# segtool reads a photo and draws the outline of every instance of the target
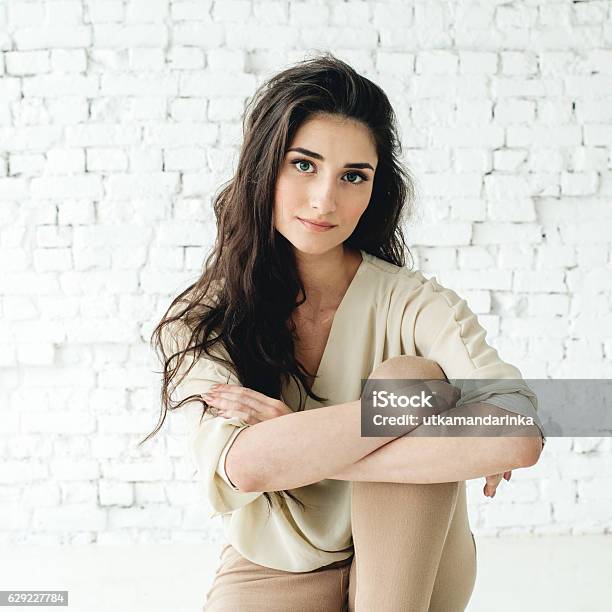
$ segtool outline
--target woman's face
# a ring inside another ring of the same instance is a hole
[[[274,226],[296,249],[304,253],[321,254],[343,243],[352,233],[369,203],[378,160],[374,143],[367,127],[357,122],[326,115],[319,115],[308,120],[300,126],[288,148],[277,177],[274,208]],[[308,220],[334,226],[327,229],[309,225]]]

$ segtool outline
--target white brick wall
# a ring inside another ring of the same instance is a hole
[[[415,1],[332,1],[2,0],[0,8],[0,542],[69,543],[215,539],[221,529],[203,514],[191,464],[185,454],[182,421],[170,414],[162,433],[142,448],[135,445],[156,423],[158,408],[156,367],[147,341],[169,299],[196,277],[213,236],[211,196],[234,168],[245,101],[265,77],[314,49],[330,49],[386,89],[399,116],[406,162],[416,177],[420,205],[407,233],[418,267],[463,295],[489,331],[489,340],[528,377],[612,377],[611,258],[612,200],[612,3],[608,1],[532,0],[523,3]],[[539,464],[501,483],[494,500],[482,496],[483,479],[468,482],[472,528],[479,533],[600,533],[612,531],[612,439],[551,437]]]

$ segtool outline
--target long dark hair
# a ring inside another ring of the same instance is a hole
[[[290,378],[301,383],[308,396],[318,401],[327,401],[313,393],[308,379],[313,377],[294,356],[294,325],[291,319],[293,310],[305,301],[297,298],[306,293],[298,275],[291,245],[273,226],[274,193],[277,174],[295,133],[302,123],[316,113],[324,113],[357,121],[368,127],[375,141],[378,159],[370,200],[353,233],[344,243],[348,248],[361,249],[396,266],[405,266],[405,252],[411,257],[400,226],[414,204],[414,185],[411,175],[397,160],[402,151],[397,131],[395,114],[387,96],[380,87],[328,52],[302,61],[272,77],[259,88],[247,105],[243,123],[243,142],[235,175],[214,199],[213,206],[217,224],[217,234],[214,247],[204,262],[202,276],[175,297],[152,334],[151,342],[164,367],[161,394],[162,411],[158,425],[140,444],[159,432],[168,410],[175,410],[188,401],[199,401],[205,413],[209,405],[198,395],[192,395],[175,404],[170,398],[172,382],[175,388],[202,354],[233,371],[242,385],[279,400],[283,384]],[[166,353],[162,335],[163,328],[176,329],[177,324],[186,331],[185,341]],[[188,353],[192,362],[178,382],[174,380]],[[286,494],[303,508],[303,503],[288,491],[272,492],[281,500]],[[272,502],[268,493],[264,492],[270,510]],[[303,410],[301,390],[299,410]]]

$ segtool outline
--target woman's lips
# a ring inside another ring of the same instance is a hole
[[[318,225],[305,220],[298,217],[298,219],[302,224],[303,226],[312,231],[319,232],[324,232],[332,229],[336,227],[335,225],[327,226]]]

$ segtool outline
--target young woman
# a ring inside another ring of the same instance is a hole
[[[538,426],[529,426],[522,436],[443,437],[434,433],[435,427],[422,425],[394,438],[361,436],[361,379],[424,378],[444,390],[455,389],[448,379],[490,379],[494,382],[477,391],[459,387],[460,395],[445,394],[452,413],[536,416],[537,400],[515,367],[503,361],[485,341],[485,332],[463,298],[404,264],[405,245],[400,224],[414,198],[413,181],[398,161],[399,145],[393,110],[383,90],[328,53],[281,71],[262,86],[251,103],[236,175],[213,202],[219,232],[200,279],[175,298],[153,334],[164,368],[161,423],[169,409],[181,408],[191,426],[190,444],[205,497],[215,515],[221,515],[227,540],[204,611],[460,611],[468,604],[476,578],[476,548],[467,513],[465,480],[486,476],[485,495],[493,496],[503,474],[536,463],[543,444]]]

